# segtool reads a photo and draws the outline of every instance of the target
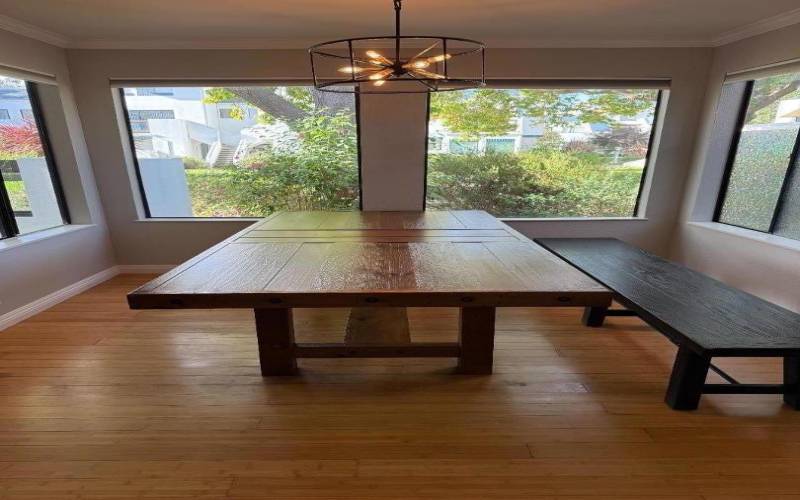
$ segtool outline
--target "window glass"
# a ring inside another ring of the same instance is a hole
[[[427,208],[432,209],[482,209],[500,217],[634,217],[647,159],[660,91],[651,89],[485,89],[431,94],[429,136],[435,138],[428,150]]]
[[[123,92],[139,173],[150,217],[261,217],[278,210],[347,210],[357,208],[359,195],[357,136],[354,95],[319,92],[311,87],[193,87],[157,88],[123,88]]]
[[[765,232],[769,232],[800,128],[795,116],[800,109],[800,74],[794,73],[769,77],[753,81],[751,95],[746,104],[747,109],[739,140],[734,155],[718,220],[725,223]]]
[[[51,158],[48,158],[42,134],[33,111],[34,105],[32,93],[36,88],[22,80],[0,76],[0,108],[8,112],[0,117],[5,119],[0,125],[0,167],[5,193],[10,203],[10,214],[4,214],[7,220],[12,220],[16,228],[6,227],[3,232],[5,237],[32,232],[57,226],[64,224],[64,217],[57,197]]]

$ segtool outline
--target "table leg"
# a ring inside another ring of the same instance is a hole
[[[800,410],[800,357],[796,356],[786,356],[784,359],[784,381],[785,387],[784,402],[796,410]]]
[[[458,369],[461,374],[491,374],[493,365],[493,354],[495,327],[495,307],[464,307],[460,311],[459,331],[460,355]]]
[[[258,341],[260,363],[262,376],[294,375],[297,371],[292,313],[290,308],[277,309],[255,309],[256,330]]]
[[[582,323],[586,326],[591,327],[601,327],[603,324],[606,317],[608,311],[608,307],[585,307],[582,319]]]
[[[696,410],[699,404],[710,364],[710,359],[695,353],[685,346],[680,346],[676,358],[666,394],[665,401],[673,410]]]

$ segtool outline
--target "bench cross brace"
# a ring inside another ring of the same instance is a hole
[[[796,410],[800,410],[800,358],[795,356],[784,357],[784,384],[742,384],[720,369],[711,364],[710,357],[697,354],[685,346],[679,346],[668,388],[665,401],[671,408],[678,410],[693,410],[697,408],[702,394],[783,394],[785,402]],[[722,376],[729,384],[706,384],[705,381],[709,368]]]

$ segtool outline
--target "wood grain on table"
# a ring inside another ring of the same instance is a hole
[[[133,308],[298,307],[413,306],[489,306],[608,305],[612,294],[593,280],[484,211],[429,211],[424,212],[280,212],[253,225],[130,294],[129,301]]]

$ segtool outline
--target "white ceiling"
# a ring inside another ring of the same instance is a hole
[[[309,43],[332,38],[391,34],[393,27],[392,0],[0,0],[0,27],[67,46],[87,47],[122,46],[262,46],[303,47]],[[409,34],[461,36],[484,40],[491,46],[631,46],[654,45],[677,46],[718,44],[800,22],[800,0],[404,0],[404,33]]]

